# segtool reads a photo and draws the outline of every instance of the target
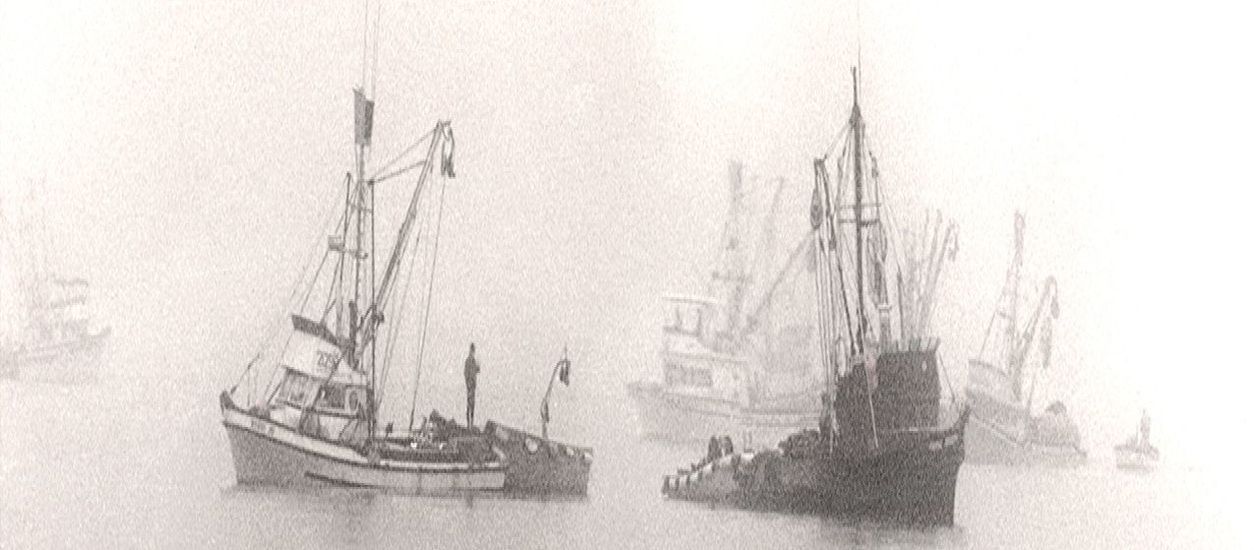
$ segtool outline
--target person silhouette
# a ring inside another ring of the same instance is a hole
[[[475,343],[471,343],[464,367],[464,371],[467,395],[466,414],[467,427],[472,430],[474,426],[475,399],[477,376],[480,371],[480,367],[475,357]]]

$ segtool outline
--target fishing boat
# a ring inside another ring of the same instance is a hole
[[[719,266],[709,278],[705,295],[672,294],[664,296],[665,312],[657,375],[629,383],[627,388],[636,405],[641,435],[647,438],[683,442],[703,440],[716,433],[735,433],[746,444],[772,442],[814,423],[821,408],[817,395],[824,389],[824,380],[815,358],[808,352],[815,334],[808,323],[779,322],[773,314],[776,307],[786,307],[786,289],[802,269],[809,238],[800,239],[781,266],[761,268],[766,284],[754,289],[749,259],[744,166],[737,161],[729,165],[730,202],[723,234]],[[762,229],[759,257],[767,264],[775,251],[774,218],[783,188],[781,179]],[[757,300],[748,299],[755,289],[761,294]]]
[[[1059,311],[1057,285],[1053,277],[1046,278],[1031,315],[1020,325],[1020,287],[1023,257],[1024,217],[1016,212],[1014,230],[1014,254],[1007,273],[1006,282],[991,319],[979,355],[970,361],[966,397],[973,412],[973,426],[968,437],[968,460],[978,463],[1018,465],[1038,464],[1072,466],[1084,463],[1088,455],[1082,448],[1078,427],[1061,400],[1052,400],[1039,415],[1033,413],[1036,384],[1040,374],[1048,369],[1052,352],[1053,322]],[[1033,371],[1030,361],[1033,345],[1039,342],[1040,369]]]
[[[396,349],[407,303],[411,276],[399,277],[408,264],[413,266],[421,236],[416,227],[422,196],[438,201],[433,240],[439,238],[446,181],[454,177],[454,135],[450,121],[440,121],[409,150],[427,150],[419,160],[399,156],[368,173],[375,104],[363,87],[354,88],[356,170],[345,177],[340,217],[327,241],[322,260],[308,282],[279,337],[274,360],[263,361],[260,353],[245,368],[238,383],[220,394],[220,407],[231,450],[237,481],[242,484],[355,486],[418,494],[482,491],[584,495],[593,451],[490,421],[484,429],[450,420],[434,411],[416,423],[419,374],[424,355],[431,299],[426,298],[418,326],[419,356],[412,361]],[[376,200],[380,185],[406,174],[415,178],[389,253],[377,277],[376,242],[378,214],[387,205]],[[391,367],[414,370],[414,391],[405,428],[382,418],[382,393]],[[327,289],[324,300],[311,300],[322,287]],[[437,179],[442,190],[424,195]],[[430,297],[434,272],[430,267],[428,285]],[[556,366],[563,365],[567,379],[567,356]],[[259,393],[256,380],[267,380]],[[436,264],[436,241],[430,259]]]
[[[823,412],[812,428],[796,432],[771,449],[751,453],[734,451],[730,445],[711,445],[705,460],[665,476],[662,489],[669,498],[729,503],[752,508],[861,516],[912,523],[953,524],[956,476],[964,457],[964,435],[970,411],[942,414],[938,338],[907,338],[903,286],[896,285],[895,262],[876,160],[866,146],[866,127],[858,101],[857,71],[853,69],[853,108],[840,139],[834,186],[828,163],[833,150],[814,162],[815,184],[810,220],[813,228],[812,248],[818,268],[815,274],[820,350],[827,372],[827,390],[822,394]]]
[[[1137,471],[1147,471],[1152,470],[1156,467],[1159,460],[1159,450],[1151,444],[1149,437],[1150,427],[1150,418],[1147,412],[1143,411],[1137,433],[1131,436],[1123,443],[1114,447],[1117,468],[1124,470]]]
[[[29,220],[17,228],[12,227],[0,211],[0,240],[6,241],[6,264],[11,268],[2,291],[5,298],[12,296],[18,299],[0,302],[13,322],[5,323],[5,333],[0,341],[0,377],[59,382],[81,382],[95,379],[100,359],[111,332],[110,327],[102,324],[96,319],[90,304],[91,284],[86,278],[62,275],[52,268],[46,245],[48,238],[41,226]]]

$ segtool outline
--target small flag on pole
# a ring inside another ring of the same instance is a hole
[[[560,381],[566,385],[569,385],[569,379],[571,362],[566,358],[561,361],[559,376]]]
[[[361,88],[354,88],[355,100],[355,141],[356,145],[370,145],[371,141],[374,107],[374,102],[366,99],[366,98]]]

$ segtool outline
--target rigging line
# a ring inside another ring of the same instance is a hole
[[[346,190],[342,205],[342,218],[334,229],[340,228],[341,242],[341,249],[338,255],[335,271],[330,279],[328,292],[324,307],[319,320],[323,323],[334,306],[340,306],[339,298],[343,292],[343,279],[345,268],[345,248],[347,244],[350,204],[350,187],[351,175],[348,171],[344,179]],[[334,333],[340,333],[341,312],[338,308],[337,317],[337,324],[334,328]]]
[[[826,148],[824,153],[823,158],[829,158],[832,153],[836,150],[842,140],[847,136],[848,132],[844,131],[840,131],[835,137],[832,141],[830,145]]]
[[[856,12],[857,12],[857,79],[858,89],[859,89],[862,76],[862,46],[861,4],[860,0],[858,0]]]
[[[848,146],[848,139],[852,136],[847,123],[845,123],[844,127],[838,132],[831,144],[825,151],[824,158],[829,158],[837,149],[842,144],[842,151],[846,153]]]
[[[314,250],[318,250],[321,244],[324,240],[328,229],[334,229],[341,226],[344,221],[345,211],[342,212],[342,219],[336,222],[336,224],[329,227],[338,209],[340,202],[339,198],[333,201],[325,218],[325,222],[320,226],[324,231],[318,235],[310,257],[309,256],[307,266],[303,267],[303,277],[298,281],[304,281],[306,276],[309,265],[309,260],[313,260]],[[321,273],[331,251],[330,249],[325,249],[324,257],[321,261],[319,266],[315,271],[312,277],[304,297],[298,310],[299,313],[304,311],[311,295],[314,289],[317,285],[319,272]],[[290,302],[287,304],[291,310],[295,296],[290,296]],[[296,291],[297,285],[293,290]]]
[[[291,310],[297,295],[309,272],[310,266],[317,252],[320,240],[318,238],[307,256],[303,266],[293,284],[285,304],[285,310]],[[274,323],[255,351],[253,358],[246,367],[245,372],[248,372],[261,357],[263,352],[273,341],[278,333],[284,325],[282,320],[278,323]],[[325,221],[320,227],[326,227],[334,216],[336,211],[337,202],[333,202],[327,213],[324,217]],[[314,281],[311,281],[311,289],[314,285]]]
[[[373,56],[372,69],[372,76],[371,97],[375,101],[376,93],[376,82],[378,73],[377,69],[379,54],[379,47],[380,29],[379,25],[383,3],[378,1],[377,6],[376,20],[374,26]]]
[[[830,330],[824,318],[825,301],[822,279],[824,275],[824,270],[829,269],[828,262],[823,257],[824,238],[820,234],[816,228],[812,237],[813,258],[815,270],[814,275],[814,287],[817,319],[819,336],[818,340],[820,349],[819,350],[827,378],[828,390],[831,390],[831,379],[833,369],[827,347],[830,341]]]
[[[891,250],[891,254],[898,271],[903,269],[900,255],[902,251],[899,246],[900,244],[896,236],[900,230],[893,209],[888,208],[886,212],[887,222],[889,228],[883,231],[884,237],[887,241],[887,245]],[[876,198],[881,194],[876,190]],[[882,188],[880,183],[875,189]]]
[[[325,250],[324,256],[315,271],[315,275],[307,289],[306,293],[297,309],[299,313],[304,314],[307,305],[310,297],[313,291],[316,286],[318,275],[323,269],[332,250]]]
[[[408,154],[427,141],[431,137],[433,137],[435,129],[429,131],[424,134],[413,143],[408,146],[400,153],[377,170],[369,179],[374,180],[399,161]]]
[[[413,429],[415,408],[418,397],[419,381],[419,376],[422,370],[422,362],[426,345],[429,316],[431,312],[433,283],[435,279],[435,271],[439,248],[441,223],[444,211],[444,196],[449,178],[443,177],[442,182],[437,220],[435,229],[433,254],[429,271],[429,282],[425,304],[425,313],[421,332],[420,345],[413,386],[413,396],[408,430]]]
[[[370,0],[365,0],[364,5],[363,49],[362,52],[361,71],[360,88],[366,87],[367,54],[368,38],[369,31],[368,22],[370,11]]]
[[[383,379],[391,372],[393,352],[401,325],[401,319],[410,296],[411,285],[415,271],[415,266],[421,254],[413,254],[407,268],[407,273],[405,277],[404,289],[401,301],[395,303],[394,310],[391,314],[395,322],[391,327],[386,346],[382,378]],[[429,222],[433,216],[425,216],[422,225],[416,234],[413,246],[418,247],[422,238],[427,232]],[[385,394],[383,389],[378,392],[377,407],[382,400]]]
[[[378,184],[411,171],[417,168],[423,167],[427,161],[421,160],[378,177],[373,177],[372,180],[375,184]]]

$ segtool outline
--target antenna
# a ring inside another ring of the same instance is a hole
[[[364,88],[366,84],[367,57],[368,41],[368,19],[370,11],[369,6],[371,0],[365,0],[363,36],[363,46],[361,66],[360,88]]]
[[[371,99],[375,100],[376,85],[376,81],[378,73],[377,69],[379,53],[379,39],[380,29],[379,25],[383,3],[379,2],[377,4],[376,20],[373,27],[373,42],[372,46],[373,54],[372,69],[371,73],[372,77],[371,86]]]
[[[862,50],[861,47],[862,43],[861,6],[860,0],[858,0],[857,5],[857,66],[855,76],[856,81],[860,79],[862,70],[861,54]],[[853,87],[856,87],[855,82]],[[856,96],[854,92],[854,99]]]

